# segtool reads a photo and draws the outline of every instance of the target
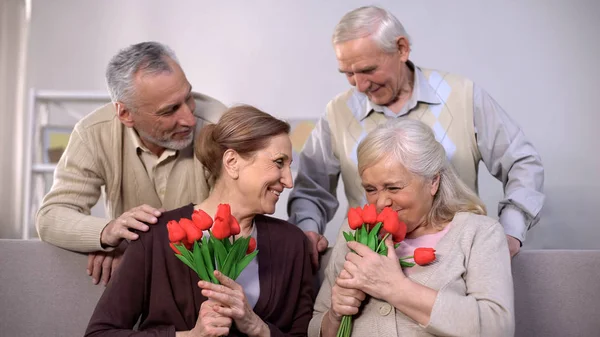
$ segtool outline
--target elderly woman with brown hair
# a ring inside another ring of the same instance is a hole
[[[292,187],[291,163],[292,151],[288,124],[251,106],[239,106],[230,109],[223,114],[218,123],[204,126],[196,141],[196,156],[206,168],[214,185],[207,199],[196,205],[191,204],[165,213],[137,240],[131,242],[115,275],[109,283],[94,312],[85,336],[305,336],[311,316],[313,303],[312,272],[309,258],[307,238],[301,230],[284,221],[264,215],[274,213],[276,203],[284,189]],[[167,223],[171,220],[190,219],[194,210],[199,209],[211,215],[215,214],[219,204],[228,204],[241,229],[239,236],[256,238],[258,255],[234,281],[219,273],[215,273],[220,285],[200,281],[197,274],[176,258],[169,245]],[[138,332],[132,330],[140,317]]]
[[[485,207],[480,200],[457,176],[446,158],[445,150],[436,140],[431,129],[422,122],[404,119],[381,125],[367,135],[358,148],[358,168],[368,203],[375,204],[379,211],[386,207],[392,208],[407,226],[407,237],[396,250],[388,238],[388,256],[379,255],[357,242],[346,242],[339,237],[333,250],[330,262],[325,272],[326,278],[317,297],[314,314],[309,327],[309,336],[335,336],[343,315],[354,315],[352,336],[513,336],[514,329],[513,289],[509,251],[502,227],[497,221],[485,216]],[[430,265],[401,269],[398,256],[410,256],[415,247],[434,247],[438,258]]]

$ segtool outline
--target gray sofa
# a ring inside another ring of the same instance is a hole
[[[87,259],[85,255],[70,252],[38,241],[0,240],[0,335],[9,337],[30,336],[82,336],[103,287],[93,285],[85,270]],[[546,336],[600,336],[600,251],[531,250],[520,253],[513,261],[513,272],[515,284],[516,314],[516,337]]]

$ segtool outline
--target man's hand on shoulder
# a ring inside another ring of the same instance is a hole
[[[101,280],[103,285],[107,285],[110,278],[117,268],[120,262],[128,243],[127,241],[123,241],[115,250],[108,252],[101,251],[88,254],[88,262],[86,271],[88,275],[92,277],[93,284],[98,284]]]
[[[140,236],[130,230],[133,229],[146,232],[150,228],[145,224],[155,224],[158,220],[157,218],[162,214],[162,210],[157,209],[145,204],[131,209],[115,219],[109,222],[107,226],[103,230],[101,234],[101,244],[104,246],[116,247],[123,239],[130,240],[135,240]]]
[[[310,250],[311,257],[311,261],[314,272],[319,269],[319,255],[325,252],[329,244],[329,243],[326,237],[320,234],[313,231],[306,231],[305,234],[309,239],[310,241],[311,252]]]
[[[130,231],[133,229],[142,231],[146,231],[150,228],[146,224],[156,224],[159,216],[166,210],[154,208],[145,204],[131,209],[115,219],[109,222],[102,232],[100,240],[103,246],[116,247],[113,251],[107,252],[102,251],[89,253],[86,273],[91,276],[94,284],[102,283],[106,285],[120,262],[129,241],[139,239],[139,235]]]

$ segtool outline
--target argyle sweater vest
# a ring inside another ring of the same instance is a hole
[[[478,166],[481,157],[476,142],[475,131],[473,119],[473,82],[462,77],[437,70],[429,70],[420,68],[430,85],[436,92],[441,104],[430,104],[422,102],[418,102],[417,106],[408,113],[396,118],[407,118],[420,120],[432,128],[437,140],[444,146],[447,156],[458,175],[473,191],[478,192],[477,178]],[[366,96],[357,95],[354,88],[339,95],[328,103],[326,114],[331,132],[331,142],[334,155],[339,159],[341,172],[349,207],[361,206],[366,204],[365,192],[362,187],[357,165],[357,147],[361,140],[378,125],[395,117],[387,117],[382,113],[372,111],[367,117],[362,120],[354,114],[351,107],[361,112],[366,110]]]

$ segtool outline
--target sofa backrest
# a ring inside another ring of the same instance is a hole
[[[513,259],[513,274],[515,294],[515,303],[516,337],[536,336],[558,336],[563,337],[600,336],[600,250],[524,250]]]
[[[524,250],[512,259],[512,266],[515,294],[515,320],[516,326],[515,337],[541,337],[554,336],[567,337],[600,336],[600,250]],[[328,263],[332,248],[320,259],[323,265]],[[324,280],[323,267],[318,276],[320,280]]]
[[[97,302],[104,288],[102,285],[94,285],[85,271],[87,263],[87,256],[58,248],[36,240],[0,240],[0,335],[17,337],[24,336],[82,336]]]
[[[85,272],[87,261],[86,255],[70,252],[39,241],[0,240],[0,336],[82,336],[98,299],[105,287],[93,284]],[[524,250],[513,259],[513,273],[515,289],[516,337],[555,336],[600,336],[600,251],[554,250]],[[329,253],[321,261],[323,265],[328,262]]]

